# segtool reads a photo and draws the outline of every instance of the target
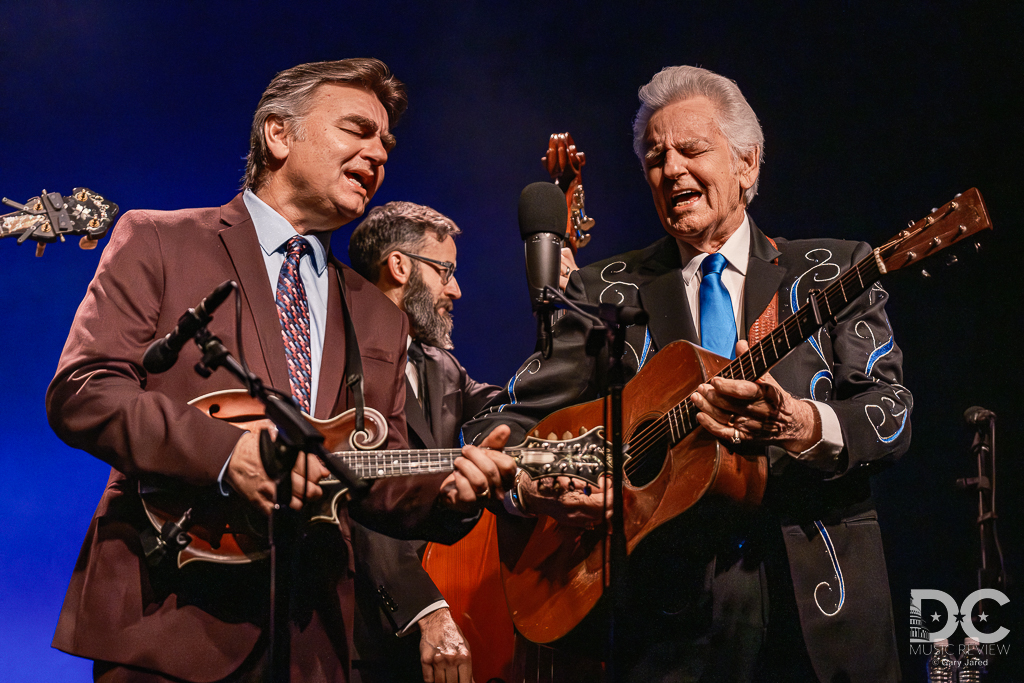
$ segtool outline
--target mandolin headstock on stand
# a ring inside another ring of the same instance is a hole
[[[43,190],[39,196],[33,197],[22,204],[4,197],[1,202],[19,210],[8,214],[0,215],[0,239],[7,237],[17,237],[18,245],[30,239],[37,243],[36,256],[42,256],[47,244],[59,241],[63,242],[67,236],[82,236],[79,245],[82,249],[94,249],[111,227],[119,211],[119,207],[91,190],[79,187],[74,189],[71,195],[67,196]]]

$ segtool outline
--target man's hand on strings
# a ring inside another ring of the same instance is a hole
[[[571,526],[592,528],[611,516],[612,502],[612,493],[610,477],[602,475],[597,484],[591,484],[584,480],[565,476],[554,478],[548,477],[532,480],[527,472],[519,474],[519,493],[523,512],[530,515],[542,514],[552,517],[560,524]]]
[[[260,429],[244,433],[237,443],[230,459],[224,479],[235,491],[249,501],[267,515],[272,512],[276,494],[276,486],[264,470],[260,454],[259,437]],[[328,471],[316,456],[300,453],[291,472],[292,496],[289,505],[296,510],[300,510],[306,500],[314,500],[322,496],[322,491],[317,482],[329,475]]]
[[[483,505],[500,507],[504,494],[512,484],[516,471],[516,463],[512,458],[500,452],[507,442],[510,432],[508,426],[498,426],[485,438],[479,447],[466,445],[462,450],[462,456],[456,458],[454,465],[455,469],[442,484],[440,495],[442,500],[449,508],[471,513]]]
[[[697,417],[698,423],[727,446],[731,451],[739,453],[753,453],[761,451],[768,445],[777,445],[793,453],[801,453],[821,440],[821,425],[817,410],[811,403],[794,397],[783,389],[768,373],[755,382],[716,377],[698,387],[690,398],[700,411]],[[748,349],[747,342],[737,342],[737,356]]]

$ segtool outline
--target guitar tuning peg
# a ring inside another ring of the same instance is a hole
[[[931,275],[927,270],[923,269],[922,268],[921,273],[921,274],[924,279],[930,279]]]
[[[977,241],[976,240],[973,244],[976,253],[980,253],[981,247],[981,243]]]
[[[958,257],[954,254],[950,254],[946,260],[946,266],[952,266],[958,264]]]
[[[84,250],[92,250],[96,248],[98,244],[98,240],[92,239],[88,236],[83,236],[79,242],[79,247]]]
[[[37,242],[36,246],[35,257],[42,257],[44,253],[46,244],[41,242]]]

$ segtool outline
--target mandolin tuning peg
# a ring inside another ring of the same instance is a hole
[[[923,269],[922,268],[921,273],[921,274],[924,279],[930,279],[931,275],[927,270]]]
[[[976,240],[973,244],[975,252],[980,254],[981,248],[981,243],[977,241]]]
[[[946,259],[946,266],[952,266],[958,264],[959,261],[957,256],[954,254],[949,254]]]

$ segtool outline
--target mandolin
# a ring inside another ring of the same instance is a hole
[[[705,495],[716,494],[752,506],[760,503],[768,477],[765,456],[749,459],[730,452],[707,432],[698,428],[696,406],[688,399],[698,385],[715,376],[753,381],[759,378],[886,273],[912,265],[992,226],[980,193],[972,188],[913,224],[836,279],[732,362],[682,340],[669,344],[652,357],[623,389],[623,428],[625,447],[623,502],[628,552],[658,527],[686,511]],[[521,520],[502,515],[498,522],[502,578],[514,625],[530,641],[547,644],[564,636],[583,620],[601,598],[604,588],[606,531],[561,527],[548,517]],[[555,443],[564,436],[588,431],[610,422],[605,401],[599,400],[559,410],[539,422],[529,435],[540,443]],[[644,481],[630,479],[641,467],[658,475]]]
[[[184,484],[157,487],[140,483],[139,489],[146,515],[155,530],[161,533],[167,524],[187,519],[187,541],[176,557],[178,568],[195,561],[229,564],[244,564],[267,557],[266,519],[237,496],[224,497],[216,486],[198,487]],[[324,436],[329,460],[346,465],[360,478],[374,479],[451,471],[462,449],[375,450],[387,437],[387,421],[377,410],[367,407],[365,411],[365,433],[355,432],[355,408],[326,421],[305,416]],[[505,449],[533,478],[565,476],[595,477],[602,468],[604,441],[602,427],[555,445],[530,438],[517,448]],[[261,402],[240,389],[216,392],[196,398],[189,403],[211,417],[226,421],[246,431],[268,426]],[[325,522],[338,525],[337,508],[348,490],[342,483],[331,475],[319,481],[324,496],[307,504],[303,511],[307,523]],[[349,450],[333,452],[341,447]]]
[[[19,210],[0,216],[0,238],[17,236],[18,245],[30,239],[37,243],[36,256],[42,256],[47,244],[65,240],[65,236],[82,236],[79,244],[82,249],[94,249],[110,228],[119,211],[119,207],[98,194],[86,188],[75,188],[69,197],[44,190],[39,196],[30,198],[24,205],[4,197],[2,202]]]

